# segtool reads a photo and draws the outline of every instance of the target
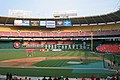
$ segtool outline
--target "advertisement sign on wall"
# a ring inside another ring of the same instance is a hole
[[[14,20],[14,25],[17,26],[30,26],[29,21],[30,20]]]
[[[40,21],[40,26],[46,26],[46,21]]]
[[[46,24],[46,28],[55,28],[56,27],[55,22],[56,21],[47,21]]]
[[[31,26],[39,26],[39,21],[31,21]]]
[[[63,26],[72,26],[72,24],[71,20],[63,20]]]
[[[58,26],[63,26],[63,21],[59,20],[61,21],[57,21],[56,24]]]

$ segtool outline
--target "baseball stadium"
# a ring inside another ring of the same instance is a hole
[[[0,16],[0,73],[1,75],[5,75],[8,73],[19,76],[43,77],[45,76],[47,77],[51,76],[52,77],[58,77],[63,76],[61,77],[76,78],[81,78],[83,77],[90,78],[92,74],[95,77],[99,76],[102,77],[106,77],[109,75],[111,75],[120,74],[120,20],[120,9],[113,12],[105,14],[82,17],[77,16],[75,17],[69,17],[69,13],[68,15],[64,14],[54,14],[54,18],[30,18],[18,17]],[[60,17],[63,16],[65,17]]]

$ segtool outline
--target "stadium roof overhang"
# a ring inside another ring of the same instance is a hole
[[[118,10],[118,11],[103,15],[94,16],[82,17],[67,18],[22,18],[10,17],[6,17],[0,16],[0,24],[4,24],[2,25],[8,24],[12,24],[10,25],[14,24],[14,20],[17,20],[15,19],[20,20],[22,19],[23,20],[40,20],[38,21],[43,20],[56,20],[54,21],[63,20],[71,20],[73,25],[79,24],[80,25],[85,24],[89,24],[87,25],[92,24],[107,23],[112,22],[117,23],[115,22],[120,22],[120,10]]]

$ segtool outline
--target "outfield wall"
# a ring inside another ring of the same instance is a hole
[[[61,49],[65,50],[72,49],[80,49],[91,50],[91,41],[89,40],[83,40],[85,41],[81,40],[71,40],[73,41],[69,40],[65,41],[67,40],[63,41],[0,41],[0,49],[30,49],[28,48],[35,49],[51,49],[49,50],[57,49]],[[98,46],[102,43],[101,39],[100,41],[94,41],[93,46],[93,50],[95,50],[97,46]]]

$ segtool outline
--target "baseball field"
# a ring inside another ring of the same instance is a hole
[[[114,60],[117,62],[115,63],[120,63],[120,61],[119,56],[105,55],[98,53],[88,51],[76,50],[68,50],[57,52],[50,51],[48,52],[39,52],[36,48],[35,52],[25,52],[25,50],[23,49],[1,49],[0,52],[0,74],[4,75],[8,72],[12,73],[13,75],[15,74],[21,76],[49,76],[56,77],[60,76],[69,77],[73,77],[75,78],[85,76],[85,77],[89,77],[93,74],[96,76],[104,76],[102,77],[109,75],[107,74],[113,75],[111,74],[115,74],[115,70],[114,69],[110,69],[111,67],[112,61]],[[116,66],[118,65],[113,65]]]

